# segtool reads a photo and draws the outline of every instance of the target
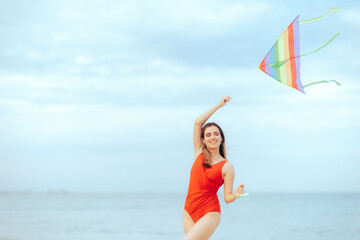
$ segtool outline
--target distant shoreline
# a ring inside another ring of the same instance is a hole
[[[49,190],[45,191],[25,190],[18,191],[0,190],[0,195],[11,195],[34,194],[38,194],[61,195],[72,195],[85,194],[83,195],[90,194],[109,194],[132,195],[183,195],[187,193],[167,192],[144,192],[136,191],[138,192],[120,191],[84,191],[62,190]],[[248,194],[255,195],[311,195],[339,195],[343,194],[348,195],[355,195],[360,194],[360,192],[252,192]],[[220,192],[219,195],[223,195]]]

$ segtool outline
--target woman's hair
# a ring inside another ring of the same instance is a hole
[[[226,159],[225,139],[224,133],[223,132],[219,125],[213,122],[209,122],[202,127],[201,134],[201,138],[204,139],[204,133],[207,128],[211,126],[216,126],[219,130],[222,138],[222,142],[220,145],[219,152],[222,157]],[[211,154],[209,150],[207,148],[205,144],[203,144],[202,147],[202,151],[204,156],[204,160],[203,164],[205,168],[210,168],[211,166]]]

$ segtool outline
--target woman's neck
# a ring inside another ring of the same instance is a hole
[[[219,148],[215,148],[217,149],[208,149],[208,150],[211,154],[212,160],[215,161],[213,160],[217,161],[215,160],[220,159],[223,157],[220,155]]]

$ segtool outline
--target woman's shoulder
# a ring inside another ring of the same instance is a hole
[[[225,172],[234,172],[234,167],[232,163],[226,160],[225,164],[223,166],[222,170]]]
[[[194,161],[200,157],[202,154],[203,156],[202,148],[200,149],[199,150],[195,152],[194,157]]]

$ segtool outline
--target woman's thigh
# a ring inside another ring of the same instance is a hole
[[[195,224],[195,223],[192,219],[190,215],[184,210],[183,219],[183,226],[185,233],[186,234]]]
[[[206,240],[210,238],[211,236],[215,231],[220,222],[220,218],[221,216],[219,212],[211,212],[206,214],[196,222],[193,226],[187,233],[183,239],[184,240]]]

